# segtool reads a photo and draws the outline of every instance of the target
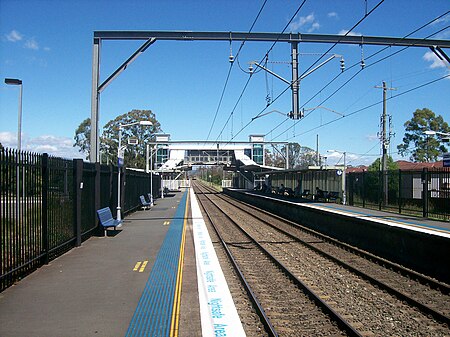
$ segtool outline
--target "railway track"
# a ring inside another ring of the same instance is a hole
[[[450,335],[449,325],[450,299],[448,286],[341,243],[249,205],[243,204],[196,184],[195,188],[199,201],[216,230],[230,258],[235,260],[238,272],[249,287],[245,292],[256,297],[252,301],[268,335],[293,336],[331,335],[356,335],[371,336],[386,335],[446,336]],[[252,323],[248,323],[247,334],[252,335],[251,327]],[[254,314],[244,314],[245,317],[254,317]]]

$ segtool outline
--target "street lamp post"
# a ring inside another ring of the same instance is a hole
[[[153,145],[151,145],[147,144],[147,150],[146,169],[146,173],[150,173],[150,201],[149,199],[150,206],[154,206],[153,199],[153,155],[156,151],[153,150]]]
[[[20,89],[19,93],[18,110],[18,139],[17,148],[19,152],[21,149],[21,137],[22,117],[22,95],[23,91],[22,80],[17,79],[5,78],[5,84],[10,85],[18,85]]]
[[[151,206],[155,205],[153,203],[153,148],[151,148],[150,155],[150,199],[149,201]]]
[[[22,95],[23,91],[22,80],[19,79],[5,78],[5,84],[10,85],[18,85],[20,89],[19,91],[18,108],[18,125],[17,148],[17,161],[16,184],[16,208],[17,216],[20,217],[20,206],[19,208],[20,200],[20,173],[19,160],[21,148],[21,139],[22,117]],[[25,193],[23,188],[23,193]],[[23,181],[24,184],[24,178]]]
[[[121,145],[122,132],[122,128],[138,124],[140,125],[149,126],[153,125],[154,124],[150,121],[138,121],[140,122],[136,122],[127,124],[121,124],[119,125],[118,148],[118,186],[117,207],[117,220],[121,220],[121,168],[123,165],[124,156],[123,154],[124,150]]]

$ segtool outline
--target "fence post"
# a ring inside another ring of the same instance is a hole
[[[76,245],[77,247],[81,245],[81,194],[82,196],[83,183],[82,179],[83,175],[83,159],[73,159],[73,170],[74,192],[74,232],[76,239]]]
[[[423,212],[423,217],[426,218],[428,217],[428,204],[429,200],[428,185],[428,170],[427,168],[423,168],[422,175],[422,192]]]
[[[362,198],[362,203],[364,209],[365,206],[365,197],[366,199],[365,192],[365,181],[366,171],[363,171],[362,174],[362,192],[361,190]]]
[[[349,173],[348,172],[346,179],[346,181],[348,189],[347,197],[348,201],[347,202],[349,206],[353,206],[353,199],[355,180],[355,174]]]
[[[399,180],[398,189],[398,198],[399,214],[401,214],[402,210],[402,172],[399,168],[398,173],[398,178],[399,176],[398,182]]]
[[[99,223],[97,219],[96,211],[101,208],[101,197],[100,193],[101,189],[101,167],[99,162],[95,162],[95,172],[94,193],[94,213],[93,215],[94,219],[94,223],[96,223],[99,229]]]
[[[44,153],[42,156],[41,170],[42,174],[42,196],[41,213],[42,215],[41,219],[42,233],[42,254],[43,252],[42,261],[43,264],[49,264],[49,242],[48,219],[48,197],[49,177],[48,158],[48,154]]]

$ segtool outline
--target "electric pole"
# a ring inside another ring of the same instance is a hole
[[[389,146],[392,133],[389,126],[389,132],[387,135],[387,121],[388,117],[387,112],[387,90],[397,90],[394,88],[388,88],[384,80],[382,86],[375,86],[375,88],[383,88],[383,110],[381,120],[381,134],[379,134],[382,150],[382,162],[381,160],[382,182],[383,206],[386,206],[388,203],[388,177],[387,162],[388,156],[387,154]],[[389,124],[390,126],[391,116],[389,116]]]

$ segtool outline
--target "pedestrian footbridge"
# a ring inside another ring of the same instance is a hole
[[[283,144],[288,145],[284,142],[266,142],[263,135],[249,135],[249,142],[239,141],[234,142],[216,141],[171,141],[169,134],[161,134],[156,136],[156,142],[151,144],[156,152],[156,162],[152,166],[154,172],[157,172],[163,176],[164,185],[170,188],[174,185],[173,180],[184,179],[183,172],[190,171],[194,166],[221,165],[225,171],[233,171],[237,177],[247,183],[239,184],[239,186],[253,185],[253,176],[251,172],[261,172],[267,170],[279,170],[279,168],[270,167],[266,166],[265,159],[265,148],[267,144]]]

